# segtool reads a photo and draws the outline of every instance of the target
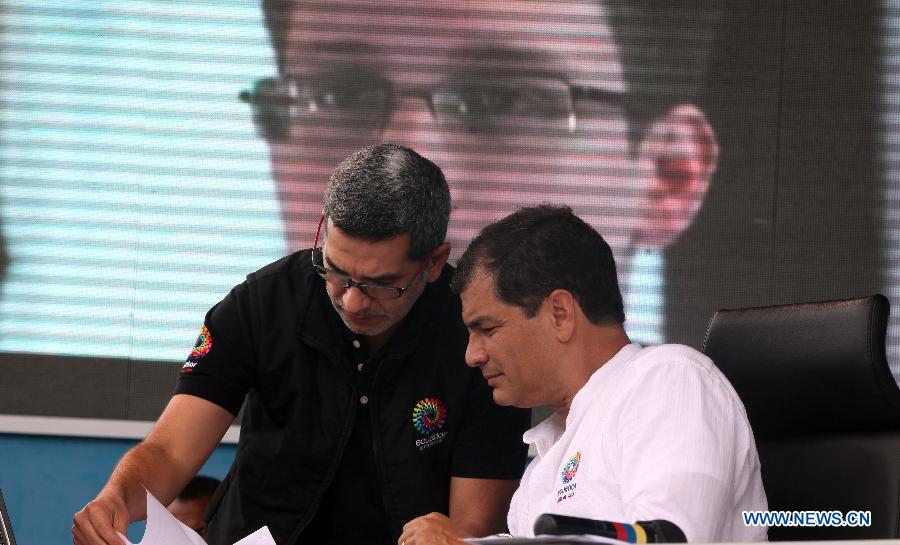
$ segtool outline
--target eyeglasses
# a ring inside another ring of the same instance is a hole
[[[404,287],[388,286],[370,283],[368,284],[356,282],[346,275],[325,267],[322,249],[317,247],[322,225],[325,219],[323,214],[318,226],[312,252],[312,264],[317,273],[327,282],[341,289],[347,289],[351,287],[355,287],[368,296],[374,299],[398,299],[411,288],[416,279],[425,269],[425,265],[429,260],[433,250],[428,253],[408,284]]]
[[[293,75],[262,79],[256,82],[252,91],[241,91],[240,99],[254,106],[254,117],[264,137],[276,140],[297,136],[321,138],[322,129],[343,130],[362,140],[372,140],[380,136],[394,112],[399,97],[414,96],[424,99],[437,124],[440,128],[484,135],[509,134],[573,134],[578,126],[578,103],[590,102],[590,107],[581,115],[600,116],[624,116],[625,94],[598,88],[571,84],[561,77],[536,74],[512,75],[505,77],[474,75],[454,78],[432,86],[406,86],[402,89],[376,71],[352,66],[310,75]],[[301,133],[291,133],[295,126]]]

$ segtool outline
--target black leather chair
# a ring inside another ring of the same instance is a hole
[[[710,321],[702,349],[729,378],[744,403],[756,438],[770,510],[805,511],[871,511],[871,527],[772,527],[768,533],[771,540],[877,539],[900,538],[900,389],[891,374],[885,356],[885,338],[890,305],[885,297],[878,295],[859,299],[717,311]]]

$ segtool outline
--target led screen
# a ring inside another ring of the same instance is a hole
[[[98,369],[130,369],[108,387],[148,395],[151,408],[160,406],[173,385],[169,375],[139,384],[136,372],[157,365],[178,366],[192,347],[205,313],[249,272],[312,243],[327,176],[341,158],[366,145],[387,141],[409,145],[443,167],[454,199],[449,237],[455,259],[479,228],[525,204],[564,203],[596,227],[613,246],[626,299],[627,331],[637,342],[698,344],[713,309],[838,298],[881,292],[896,300],[900,294],[900,197],[897,149],[900,8],[892,4],[809,10],[777,2],[611,3],[579,1],[479,1],[456,3],[380,1],[164,1],[68,2],[14,0],[3,3],[0,204],[5,262],[0,300],[0,364],[38,382],[64,369],[72,388],[94,380]],[[17,386],[2,412],[73,415],[72,406]],[[126,397],[118,408],[96,408],[99,417],[145,418]],[[892,324],[889,359],[897,376],[899,333]]]

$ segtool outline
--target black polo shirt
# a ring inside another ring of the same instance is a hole
[[[196,395],[237,414],[246,396],[241,435],[234,464],[208,507],[207,540],[211,545],[229,545],[266,524],[279,545],[319,542],[343,519],[346,532],[331,542],[338,543],[362,528],[372,544],[397,539],[405,522],[432,511],[448,513],[450,476],[491,479],[519,479],[527,453],[520,436],[529,425],[528,411],[497,407],[479,371],[466,366],[463,359],[467,341],[459,299],[449,291],[450,266],[435,283],[429,283],[392,340],[376,354],[365,354],[363,342],[345,328],[326,294],[324,282],[311,267],[309,250],[293,254],[252,274],[208,313],[199,340],[180,373],[176,393]]]

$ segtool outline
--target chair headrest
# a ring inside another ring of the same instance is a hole
[[[886,362],[885,339],[889,310],[888,300],[882,294],[869,297],[846,300],[716,311],[709,324],[702,349],[729,378],[743,402],[757,438],[791,435],[869,431],[900,430],[900,390]]]

